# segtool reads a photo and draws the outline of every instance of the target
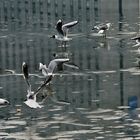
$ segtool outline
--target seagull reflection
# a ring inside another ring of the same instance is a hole
[[[132,47],[140,47],[140,36],[135,37],[131,38],[131,39],[136,41],[136,44]]]

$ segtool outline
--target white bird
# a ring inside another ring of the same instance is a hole
[[[131,38],[131,39],[136,41],[137,44],[132,47],[135,47],[140,46],[140,36],[135,37]]]
[[[5,99],[0,98],[0,105],[8,105],[9,103],[10,102]]]
[[[29,80],[28,65],[24,62],[23,61],[22,68],[23,76],[26,81],[27,85],[27,91],[28,95],[27,93],[27,98],[25,102],[24,103],[31,108],[42,108],[42,106],[36,101],[36,97],[40,90],[49,82],[50,82],[51,78],[50,76],[36,91],[31,91],[31,83],[30,85]]]
[[[106,31],[109,30],[110,26],[111,28],[111,23],[107,23],[105,24],[101,24],[94,26],[92,30],[96,29],[100,31],[97,32],[100,34],[104,34],[106,37]]]
[[[58,32],[58,34],[56,35],[51,36],[51,38],[55,38],[57,40],[61,41],[62,43],[65,42],[72,40],[72,38],[68,38],[68,32],[69,28],[70,28],[76,25],[77,23],[78,25],[78,21],[73,21],[66,24],[64,24],[63,25],[62,20],[58,20],[57,25],[56,23],[56,28]]]
[[[52,75],[53,75],[53,73],[55,69],[59,64],[62,65],[64,63],[69,61],[69,59],[67,58],[62,58],[58,59],[55,59],[51,61],[50,62],[48,66],[47,68],[47,66],[42,64],[41,62],[39,65],[39,70],[41,70],[43,75],[46,77]]]

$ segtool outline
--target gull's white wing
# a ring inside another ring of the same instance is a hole
[[[67,35],[68,31],[68,29],[76,25],[77,23],[78,25],[78,21],[73,21],[71,22],[70,22],[66,24],[62,25],[62,30],[65,36]]]
[[[58,59],[55,59],[50,62],[48,66],[48,71],[49,73],[53,73],[54,70],[58,64],[68,62],[70,60],[67,58],[62,58]]]
[[[31,108],[42,108],[42,106],[40,105],[35,101],[31,99],[29,99],[23,103],[25,103],[25,104]]]
[[[65,66],[76,69],[78,69],[80,68],[76,65],[72,63],[64,63]]]
[[[47,78],[49,79],[46,78],[43,84],[40,86],[38,88],[34,93],[34,96],[36,96],[43,87],[44,87],[52,80],[53,76],[51,75]]]
[[[39,63],[39,70],[41,70],[43,75],[46,77],[48,74],[48,70],[45,64],[44,66],[42,63]]]

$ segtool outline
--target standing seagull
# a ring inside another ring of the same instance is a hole
[[[94,26],[92,30],[96,29],[100,31],[97,32],[100,34],[104,34],[105,38],[106,36],[106,31],[109,30],[110,26],[111,28],[111,23],[107,23],[105,24],[100,24],[96,26]]]
[[[135,47],[140,46],[140,36],[135,37],[131,38],[131,39],[136,41],[137,44],[132,47]]]
[[[68,38],[68,32],[69,28],[70,28],[76,25],[77,23],[78,25],[78,21],[73,21],[66,24],[64,24],[63,25],[62,20],[58,20],[57,25],[56,23],[56,28],[58,32],[58,35],[54,35],[50,37],[52,38],[56,38],[54,39],[61,41],[63,46],[63,43],[67,43],[65,42],[72,40],[72,38]]]
[[[43,106],[39,105],[40,104],[36,101],[36,97],[39,92],[51,79],[51,77],[50,77],[35,91],[31,91],[31,84],[29,82],[29,78],[28,65],[24,62],[23,61],[22,68],[23,76],[27,84],[27,91],[28,95],[27,93],[27,98],[25,102],[24,103],[31,108],[40,108]]]
[[[47,68],[47,66],[42,64],[41,62],[39,65],[39,70],[41,70],[43,75],[46,77],[52,75],[53,75],[53,73],[55,69],[58,65],[62,65],[62,64],[67,62],[70,60],[67,58],[62,58],[58,59],[55,59],[51,61],[50,62],[48,66]]]

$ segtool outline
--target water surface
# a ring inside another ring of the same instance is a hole
[[[0,107],[0,139],[9,139],[25,140],[29,139],[38,140],[72,139],[81,140],[89,139],[102,140],[123,140],[140,139],[139,102],[140,98],[139,91],[140,93],[139,79],[140,72],[136,62],[140,52],[137,47],[131,47],[136,44],[130,39],[139,33],[140,29],[139,0],[120,0],[116,1],[110,0],[50,0],[41,0],[37,1],[33,0],[9,0],[11,1],[0,0],[0,69],[0,97],[9,100],[11,104],[8,106]],[[26,85],[21,73],[21,66],[23,61],[27,62],[29,66],[31,84],[34,91],[44,79],[40,78],[41,74],[38,69],[39,62],[47,64],[54,58],[53,54],[57,54],[58,58],[69,57],[71,62],[79,66],[80,70],[66,67],[61,71],[56,70],[55,76],[50,86],[42,91],[38,96],[38,102],[41,102],[44,95],[49,94],[50,96],[45,100],[41,109],[31,109],[24,104],[26,97]],[[60,48],[60,43],[48,37],[56,33],[55,24],[61,18],[66,23],[77,19],[80,23],[70,30],[70,36],[74,39],[68,43],[66,48]],[[98,35],[96,31],[91,31],[94,25],[105,22],[111,22],[113,27],[108,31],[106,39]],[[12,70],[12,72],[6,70]]]

